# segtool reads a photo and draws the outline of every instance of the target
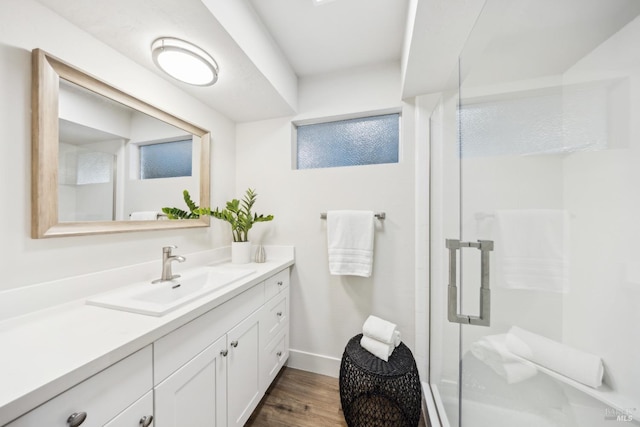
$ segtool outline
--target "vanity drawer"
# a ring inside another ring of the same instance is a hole
[[[287,289],[279,294],[277,297],[273,298],[264,305],[261,321],[261,335],[263,347],[272,341],[277,334],[288,324],[289,318],[289,290]]]
[[[149,391],[145,395],[124,411],[105,425],[104,427],[138,427],[146,425],[151,426],[153,425],[153,391]]]
[[[288,358],[289,352],[289,338],[288,331],[284,329],[265,350],[261,366],[262,370],[261,375],[263,383],[262,390],[265,391],[272,382]]]
[[[6,427],[32,427],[36,426],[59,427],[69,427],[67,421],[72,414],[77,414],[80,418],[82,413],[86,413],[86,420],[81,427],[103,426],[135,402],[146,393],[152,389],[152,357],[151,346],[148,346],[82,382],[12,422]]]
[[[289,270],[288,268],[281,271],[273,276],[269,278],[265,281],[265,300],[267,301],[289,287],[290,279]]]

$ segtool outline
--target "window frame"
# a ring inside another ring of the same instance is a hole
[[[192,177],[194,172],[193,156],[194,150],[194,135],[188,134],[184,134],[186,135],[157,139],[158,140],[143,141],[132,143],[131,158],[131,162],[132,172],[131,176],[136,180],[143,181],[158,179],[180,178],[185,177]],[[142,176],[143,169],[142,166],[142,147],[147,146],[184,141],[191,140],[191,153],[192,158],[191,163],[191,175],[183,175],[176,177],[166,177],[144,178]]]

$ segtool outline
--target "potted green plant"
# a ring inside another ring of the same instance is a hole
[[[257,194],[254,189],[248,188],[242,200],[234,199],[226,203],[226,207],[221,210],[217,208],[213,211],[209,208],[198,208],[192,211],[198,215],[209,215],[215,218],[228,222],[231,226],[233,239],[232,246],[232,263],[249,263],[251,254],[251,243],[248,238],[248,234],[254,223],[261,222],[265,222],[273,220],[273,215],[265,215],[253,213],[252,210],[257,198]]]

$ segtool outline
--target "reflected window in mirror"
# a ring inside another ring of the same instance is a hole
[[[192,176],[192,149],[193,145],[191,136],[187,139],[181,139],[176,141],[160,142],[156,142],[144,145],[140,145],[140,179],[147,179],[183,177]]]

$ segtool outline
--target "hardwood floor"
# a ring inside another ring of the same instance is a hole
[[[327,427],[331,426],[342,427],[347,426],[342,412],[339,393],[338,379],[305,371],[284,367],[244,427]],[[422,419],[419,427],[425,426]]]

